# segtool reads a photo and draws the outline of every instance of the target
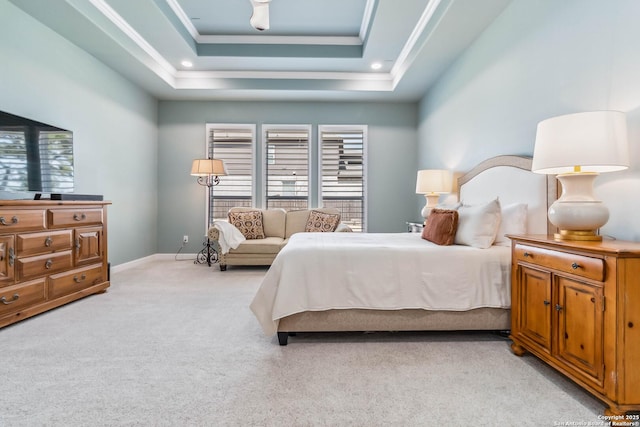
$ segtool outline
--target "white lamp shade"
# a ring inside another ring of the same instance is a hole
[[[218,176],[227,175],[226,167],[223,161],[218,159],[197,159],[193,160],[191,172],[191,176],[208,176],[213,175]]]
[[[442,194],[451,192],[452,184],[452,173],[447,170],[442,170],[430,169],[428,170],[421,170],[417,172],[416,189],[416,194],[432,194],[430,193]]]
[[[577,171],[586,172],[611,172],[625,169],[629,167],[629,157],[627,135],[626,114],[616,111],[597,111],[571,114],[555,117],[542,121],[538,123],[532,165],[532,172],[547,174],[559,174]]]

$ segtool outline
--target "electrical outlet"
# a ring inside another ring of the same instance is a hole
[[[183,238],[183,244],[189,243],[188,242],[189,238],[188,235],[184,235]]]

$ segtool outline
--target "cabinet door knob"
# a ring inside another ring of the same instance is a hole
[[[574,264],[573,262],[571,266],[572,268],[573,269],[575,270],[581,267],[580,266],[578,263],[574,262]]]
[[[523,256],[526,258],[527,257],[532,257],[532,254],[528,252],[524,252]]]
[[[561,311],[563,307],[559,304],[557,304],[556,303],[555,308],[557,311]]]
[[[546,300],[544,300],[543,303],[545,306],[549,306],[551,304],[550,301]]]

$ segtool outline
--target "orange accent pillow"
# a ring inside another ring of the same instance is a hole
[[[427,220],[422,233],[422,238],[439,245],[453,245],[458,225],[458,212],[454,210],[433,209],[427,218]]]

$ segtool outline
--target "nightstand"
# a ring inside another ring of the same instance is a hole
[[[423,227],[424,229],[424,224],[421,222],[406,222],[407,228],[407,232],[412,233],[422,233]]]
[[[512,351],[520,356],[528,351],[571,379],[580,386],[607,404],[606,415],[619,415],[640,410],[640,305],[640,243],[611,240],[599,242],[559,241],[547,236],[509,236],[512,240]]]

